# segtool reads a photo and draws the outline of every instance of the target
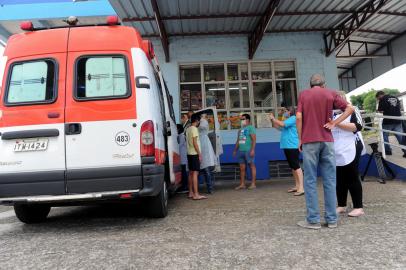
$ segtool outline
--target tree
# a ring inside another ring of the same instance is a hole
[[[374,90],[367,92],[366,94],[363,101],[363,105],[362,108],[368,112],[375,112],[376,110],[376,91]]]
[[[353,105],[359,107],[357,108],[363,109],[363,102],[365,98],[368,93],[368,92],[364,93],[363,93],[359,95],[353,96],[351,96],[350,100]]]

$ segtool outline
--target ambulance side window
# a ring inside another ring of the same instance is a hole
[[[122,56],[86,56],[78,59],[76,63],[76,80],[75,99],[84,100],[126,98],[131,95],[128,76],[128,67],[126,59]]]
[[[56,73],[57,65],[55,61],[50,59],[43,59],[41,60],[18,62],[14,63],[10,66],[5,98],[5,104],[10,106],[15,105],[25,105],[51,103],[56,100]]]
[[[157,92],[157,93],[159,97],[160,109],[162,117],[163,120],[166,121],[165,113],[164,100],[163,101],[162,87],[159,78],[159,77],[154,71],[155,80],[158,87]]]
[[[166,94],[168,98],[169,109],[170,113],[172,119],[176,122],[175,117],[173,106],[173,99],[169,92],[165,81],[164,82],[164,86],[166,93]]]

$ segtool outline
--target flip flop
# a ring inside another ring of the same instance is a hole
[[[191,198],[194,200],[203,200],[208,198],[204,196],[200,196],[196,198]]]
[[[287,191],[289,193],[297,192],[297,189],[296,188],[292,188]]]
[[[292,195],[297,196],[301,196],[305,194],[304,192],[296,192]]]
[[[239,186],[234,189],[236,190],[246,189],[246,186]]]
[[[248,188],[249,190],[253,190],[257,188],[256,186],[249,186]]]

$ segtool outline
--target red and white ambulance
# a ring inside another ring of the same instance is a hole
[[[143,39],[134,28],[118,25],[117,17],[109,17],[105,26],[70,26],[44,30],[35,29],[30,21],[20,25],[27,32],[11,36],[4,51],[6,62],[1,93],[0,108],[0,203],[13,205],[17,216],[22,222],[31,223],[43,221],[47,216],[51,207],[102,200],[129,199],[139,196],[144,198],[148,212],[153,217],[163,217],[167,215],[168,192],[175,189],[181,179],[180,161],[172,100],[157,63],[151,42]]]

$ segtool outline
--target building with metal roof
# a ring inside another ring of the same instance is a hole
[[[153,41],[166,82],[173,97],[176,117],[183,112],[216,105],[221,125],[225,153],[222,158],[222,163],[236,163],[231,154],[235,141],[240,113],[250,113],[257,128],[258,148],[257,157],[259,178],[268,178],[272,173],[269,164],[285,158],[279,147],[280,132],[270,127],[266,117],[269,112],[278,113],[281,107],[296,106],[299,91],[308,87],[310,76],[315,73],[323,74],[329,87],[335,89],[352,90],[389,70],[406,62],[406,54],[404,48],[406,44],[406,0],[400,0],[194,0],[151,0],[47,1],[30,0],[30,4],[17,3],[13,5],[0,0],[0,36],[5,42],[9,35],[20,32],[19,21],[30,19],[38,28],[49,28],[66,24],[62,21],[71,15],[78,16],[80,25],[104,23],[106,15],[117,14],[124,25],[135,27],[143,37]]]
[[[63,24],[62,19],[73,14],[81,17],[81,24],[95,24],[104,22],[104,15],[118,14],[124,24],[137,28],[144,37],[160,37],[160,27],[155,18],[154,3],[159,12],[161,21],[166,34],[166,38],[209,35],[223,36],[236,35],[250,36],[267,11],[271,13],[264,29],[265,35],[276,33],[314,32],[321,33],[331,39],[334,30],[332,46],[326,43],[327,54],[335,53],[341,88],[349,91],[378,76],[384,72],[405,62],[404,55],[399,59],[399,52],[394,52],[391,44],[405,35],[406,25],[406,0],[346,0],[342,1],[332,0],[287,0],[283,1],[243,0],[176,0],[172,1],[164,0],[109,0],[96,1],[78,0],[1,0],[0,5],[0,39],[5,40],[12,34],[21,32],[17,22],[26,19],[37,19],[34,23],[42,27],[52,27]],[[368,62],[372,66],[375,58],[383,58],[375,61],[387,63],[384,69],[371,70],[357,81],[354,69],[360,62]],[[44,10],[44,2],[49,7]],[[273,4],[274,8],[266,9]]]
[[[328,38],[335,34],[334,43],[340,40],[338,45],[327,45],[328,54],[334,52],[337,57],[337,65],[339,69],[339,75],[346,72],[362,59],[373,57],[390,56],[389,52],[374,55],[378,50],[387,46],[389,42],[403,35],[406,28],[406,1],[368,1],[362,0],[324,1],[303,0],[269,1],[255,0],[249,1],[237,0],[233,1],[225,0],[214,1],[196,0],[189,0],[169,1],[161,0],[156,2],[168,36],[225,35],[250,35],[258,24],[270,4],[278,2],[276,8],[271,10],[272,16],[267,22],[266,33],[321,32]],[[112,0],[111,4],[125,24],[133,26],[140,30],[143,35],[151,37],[159,37],[159,27],[155,21],[153,1],[145,0],[140,1]]]

